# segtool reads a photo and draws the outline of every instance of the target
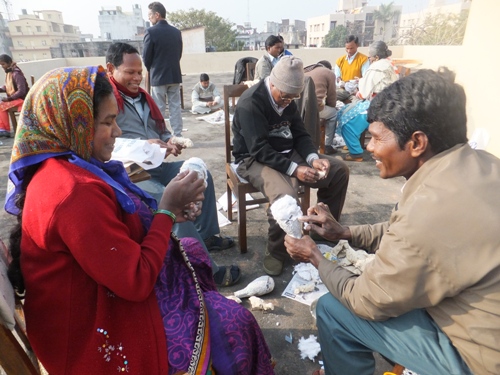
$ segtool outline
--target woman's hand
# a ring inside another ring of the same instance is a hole
[[[205,187],[203,179],[199,178],[197,172],[193,171],[185,171],[180,173],[174,178],[170,182],[166,187],[158,206],[159,209],[165,209],[170,211],[175,214],[179,222],[186,221],[184,214],[185,209],[196,202],[203,200]]]
[[[303,216],[299,218],[299,221],[307,223],[305,230],[315,231],[315,232],[327,240],[334,241],[342,239],[351,239],[351,234],[349,228],[341,225],[334,218],[326,204],[320,202],[315,206],[308,209],[307,216]]]

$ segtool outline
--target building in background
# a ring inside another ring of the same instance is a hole
[[[399,27],[399,44],[403,44],[407,41],[406,35],[414,28],[418,27],[423,24],[426,18],[440,14],[453,14],[458,15],[465,11],[469,11],[471,4],[471,0],[462,0],[459,2],[447,5],[446,0],[429,0],[429,6],[421,11],[402,14]]]
[[[240,50],[265,50],[265,40],[271,35],[281,35],[284,40],[285,48],[290,49],[304,48],[306,41],[306,22],[301,20],[282,19],[281,23],[272,21],[268,21],[265,23],[263,32],[257,32],[257,28],[252,28],[250,23],[246,22],[244,26],[237,25],[237,29],[238,35],[236,36],[236,40],[241,46]]]
[[[8,27],[8,20],[4,19],[1,13],[0,14],[0,54],[6,54],[11,55],[12,39],[11,39]]]
[[[358,36],[360,42],[360,46],[367,46],[375,40],[380,40],[389,41],[396,38],[398,34],[398,28],[402,10],[402,6],[392,5],[393,14],[390,20],[382,21],[375,16],[376,12],[380,10],[380,6],[368,6],[366,0],[339,0],[338,8],[337,12],[307,19],[306,25],[307,31],[306,44],[310,47],[322,47],[325,36],[332,30],[341,25],[348,29],[348,33]]]
[[[102,7],[98,16],[100,31],[100,35],[103,40],[137,40],[142,39],[146,28],[146,24],[142,17],[142,10],[140,5],[134,3],[132,12],[124,12],[121,6],[118,6],[113,9],[105,9]]]
[[[8,22],[9,33],[12,40],[11,55],[14,61],[27,61],[47,59],[52,58],[51,51],[51,47],[58,47],[59,43],[80,42],[80,31],[78,27],[64,23],[61,11],[49,10],[35,11],[33,15],[29,15],[24,8],[18,20]]]

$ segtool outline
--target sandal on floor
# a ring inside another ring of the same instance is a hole
[[[213,275],[215,283],[218,287],[228,287],[234,285],[238,282],[241,277],[241,272],[238,266],[234,265],[229,266],[219,266],[219,270]]]
[[[214,235],[204,240],[204,242],[206,246],[208,251],[216,251],[225,250],[230,248],[234,246],[234,240],[230,237],[219,235],[220,236]]]
[[[324,375],[325,373],[323,369],[316,369],[318,370],[314,370],[312,374],[313,375]]]
[[[363,157],[361,153],[361,155],[355,155],[347,154],[344,159],[346,161],[362,162],[363,161]]]

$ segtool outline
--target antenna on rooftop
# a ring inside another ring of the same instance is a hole
[[[10,0],[2,0],[3,5],[7,15],[7,18],[9,21],[14,20],[14,14],[13,16],[12,6],[10,2]]]

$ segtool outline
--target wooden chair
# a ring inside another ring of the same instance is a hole
[[[0,324],[0,367],[9,375],[27,375],[40,374],[40,369],[36,358],[26,335],[22,305],[20,301],[15,300],[14,294],[14,290],[7,276],[8,260],[7,255],[8,253],[3,241],[0,240]]]
[[[246,194],[261,193],[256,188],[247,181],[236,174],[236,166],[232,161],[231,127],[229,104],[230,99],[239,98],[248,87],[245,85],[224,85],[224,105],[226,160],[225,166],[227,178],[228,219],[232,222],[232,197],[234,193],[236,199],[237,211],[238,229],[239,247],[241,253],[247,253],[246,208],[249,205],[267,203],[268,199],[265,197],[258,198],[251,200],[247,200]],[[310,188],[301,184],[299,194],[301,198],[301,207],[303,212],[306,212],[310,201]]]
[[[0,322],[0,347],[2,348],[2,352],[0,356],[0,365],[7,374],[8,375],[31,375],[40,374],[40,369],[25,332],[24,325],[18,312],[16,312],[16,325],[13,331],[10,330],[2,324]],[[22,346],[20,342],[21,341],[26,350]],[[20,341],[17,339],[16,334],[20,339]],[[18,304],[18,309],[20,308]]]
[[[246,66],[246,79],[247,81],[251,81],[254,80],[255,75],[255,71],[256,63],[247,63]]]
[[[326,124],[326,119],[320,119],[319,123],[320,129],[319,151],[321,154],[325,154],[325,144]]]
[[[13,107],[7,110],[7,111],[9,115],[11,123],[14,133],[15,134],[17,130],[17,117],[19,114],[18,110],[17,112],[17,107]],[[32,74],[31,77],[31,84],[32,88],[35,82],[35,78]]]

